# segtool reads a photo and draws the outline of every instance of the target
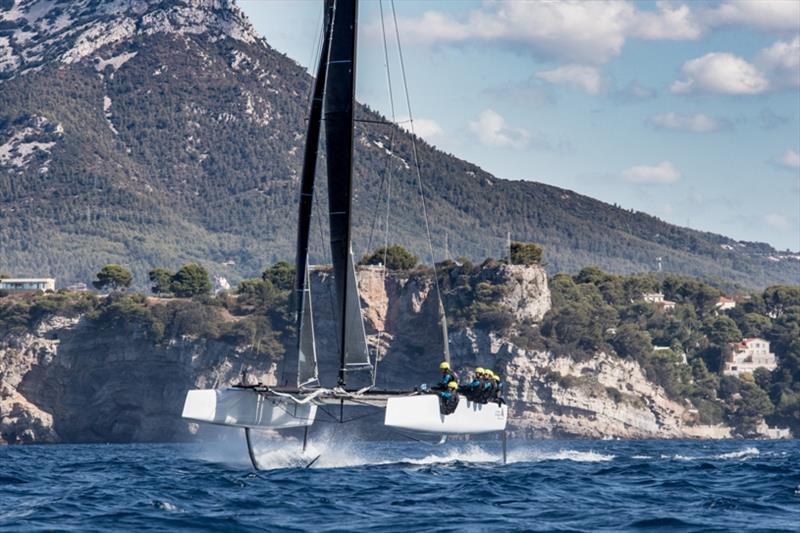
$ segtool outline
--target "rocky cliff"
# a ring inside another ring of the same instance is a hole
[[[280,357],[256,356],[250,346],[186,335],[154,343],[143,331],[99,327],[91,318],[81,315],[70,318],[49,314],[22,334],[7,335],[0,347],[0,443],[121,442],[184,440],[199,429],[179,418],[185,391],[197,387],[222,387],[238,381],[243,371],[263,383],[276,383]],[[491,367],[506,377],[513,433],[529,437],[590,437],[663,438],[698,436],[725,437],[731,434],[727,427],[710,428],[691,425],[690,406],[669,399],[662,389],[649,381],[637,363],[604,353],[581,362],[543,350],[527,350],[515,344],[513,328],[504,334],[474,325],[453,325],[449,342],[456,368]],[[429,274],[385,274],[380,267],[364,267],[358,275],[369,341],[380,350],[378,386],[393,388],[411,387],[436,377],[436,367],[441,357],[441,333],[436,323],[437,310],[433,279]],[[500,305],[520,324],[535,325],[551,307],[546,275],[541,268],[495,264],[481,268],[476,278],[492,285]],[[320,301],[315,310],[321,354],[333,351],[331,307]],[[326,294],[329,274],[316,271],[312,282],[317,294]],[[320,373],[334,375],[335,363],[323,361]],[[164,305],[154,298],[149,305]]]

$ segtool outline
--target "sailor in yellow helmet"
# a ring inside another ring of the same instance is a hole
[[[440,400],[440,409],[441,413],[447,415],[453,413],[458,405],[459,397],[457,390],[458,389],[458,385],[456,381],[449,381],[447,384],[439,394]]]
[[[458,376],[452,370],[449,363],[447,361],[443,361],[439,366],[441,373],[441,378],[438,383],[434,386],[434,390],[445,390],[450,382],[458,383]]]
[[[482,382],[485,371],[482,367],[477,367],[474,372],[474,376],[472,380],[465,388],[465,395],[468,400],[474,401],[477,397],[479,393],[482,388]]]

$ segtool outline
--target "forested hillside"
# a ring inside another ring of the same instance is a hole
[[[175,268],[188,261],[202,262],[212,273],[234,281],[258,273],[264,264],[293,257],[295,214],[310,78],[304,69],[257,37],[242,13],[229,2],[153,0],[138,2],[50,2],[33,0],[1,2],[0,21],[0,273],[57,277],[60,285],[89,280],[100,265],[117,262],[133,269],[136,286],[144,286],[148,269],[157,266]],[[752,288],[800,280],[800,257],[757,243],[739,243],[723,236],[673,226],[647,214],[627,211],[554,186],[498,179],[471,164],[419,141],[421,165],[438,261],[443,258],[446,237],[452,257],[502,256],[507,230],[517,240],[543,243],[549,271],[575,271],[591,263],[616,273],[653,271],[659,256],[668,272],[723,278]],[[396,126],[359,121],[356,128],[354,223],[357,255],[379,243],[375,215],[391,182],[391,242],[405,245],[427,261],[425,232],[411,153],[411,136]],[[314,222],[313,261],[326,262],[324,216]],[[362,105],[359,118],[379,122],[383,119]],[[321,186],[317,203],[324,215],[325,191]]]

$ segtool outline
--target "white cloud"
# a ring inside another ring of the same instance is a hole
[[[771,46],[762,50],[757,57],[756,61],[763,71],[766,72],[775,86],[800,88],[800,35],[789,42],[777,41]]]
[[[674,8],[667,2],[657,2],[658,11],[638,11],[635,22],[631,25],[630,35],[649,40],[694,40],[699,38],[704,30],[695,18],[688,5],[680,5]]]
[[[682,176],[680,172],[669,161],[665,161],[655,166],[642,165],[635,166],[623,171],[622,175],[625,180],[632,183],[641,184],[665,184],[674,183],[680,180]]]
[[[800,18],[800,3],[795,0],[729,0],[716,8],[707,10],[700,15],[705,25],[713,27],[732,25],[746,26],[762,30],[797,31]]]
[[[427,140],[434,138],[442,134],[443,130],[439,124],[435,120],[426,118],[415,118],[413,123],[414,129],[414,133],[418,136]],[[400,126],[407,131],[411,132],[411,126],[407,118],[397,119]]]
[[[727,121],[716,119],[702,113],[690,115],[682,115],[672,112],[651,116],[646,122],[654,127],[661,129],[667,129],[681,131],[686,131],[696,133],[705,133],[717,131],[728,126]]]
[[[623,0],[592,1],[564,0],[559,2],[494,0],[485,2],[481,8],[471,11],[467,17],[460,18],[434,11],[425,12],[420,18],[405,18],[400,21],[402,31],[411,41],[429,44],[440,43],[458,44],[462,43],[491,42],[523,49],[542,59],[558,59],[584,63],[604,63],[619,55],[628,36],[651,40],[698,39],[703,29],[694,19],[690,9],[685,5],[674,7],[668,2],[657,2],[657,10],[640,10],[635,3]]]
[[[564,84],[576,86],[588,94],[595,95],[601,92],[605,86],[599,72],[596,68],[592,67],[577,65],[566,65],[551,70],[536,72],[536,77],[551,83],[558,84]]]
[[[496,112],[490,109],[486,109],[480,115],[477,121],[469,122],[469,129],[478,139],[483,144],[488,146],[521,148],[527,145],[530,135],[526,130],[517,128],[508,127],[504,118]]]
[[[775,163],[780,165],[791,170],[800,169],[800,154],[797,150],[789,149],[781,155],[775,158]]]
[[[780,214],[774,213],[770,213],[763,216],[763,218],[765,223],[770,227],[777,230],[782,231],[786,231],[792,229],[792,224],[788,217]]]
[[[710,53],[701,57],[685,62],[681,70],[684,79],[673,82],[669,89],[675,93],[716,93],[734,95],[748,95],[761,94],[769,88],[769,82],[757,68],[743,59],[728,53]]]

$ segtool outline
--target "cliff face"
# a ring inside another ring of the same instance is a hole
[[[188,438],[198,428],[179,419],[183,401],[187,389],[223,387],[238,381],[243,371],[263,383],[276,383],[279,361],[263,356],[255,357],[249,347],[189,337],[175,338],[154,345],[145,335],[98,328],[87,317],[67,318],[51,315],[25,334],[6,338],[0,349],[0,441],[8,443],[49,442],[118,442],[177,440]],[[687,425],[688,407],[668,399],[663,390],[647,380],[639,364],[602,353],[582,363],[541,350],[526,350],[513,343],[511,337],[474,326],[453,327],[449,339],[455,368],[491,367],[506,377],[512,430],[517,436],[542,437],[560,436],[653,438],[699,436],[728,437],[728,428],[703,428]],[[433,281],[430,276],[386,275],[377,267],[362,268],[359,281],[369,342],[381,348],[377,386],[404,389],[435,380],[442,351]],[[496,265],[480,270],[478,279],[489,280],[501,295],[498,302],[520,323],[538,323],[551,305],[545,272],[538,267]],[[335,352],[332,316],[324,298],[331,278],[322,271],[313,276],[313,288],[318,296],[315,307],[322,375],[335,376],[336,362],[323,354]],[[352,375],[351,384],[367,378]]]

